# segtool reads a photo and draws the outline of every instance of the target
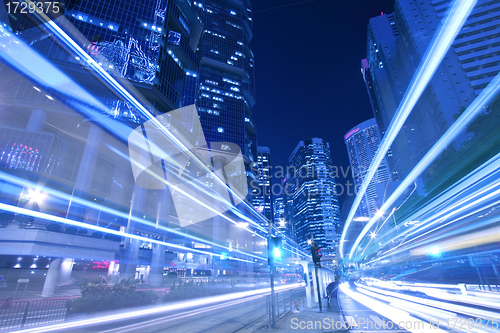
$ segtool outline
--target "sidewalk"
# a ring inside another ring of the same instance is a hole
[[[276,324],[276,328],[274,329],[268,328],[266,325],[252,331],[250,326],[245,332],[276,332],[280,333],[291,332],[316,332],[336,332],[340,333],[349,332],[349,330],[342,327],[344,320],[337,307],[332,305],[332,309],[328,309],[328,303],[327,299],[323,299],[322,305],[323,311],[321,314],[317,303],[313,303],[316,307],[309,309],[305,307],[305,298],[300,303],[300,312],[296,313],[290,312],[279,320]]]

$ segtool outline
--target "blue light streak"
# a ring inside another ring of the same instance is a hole
[[[342,259],[344,258],[344,244],[347,231],[351,224],[355,213],[372,179],[377,171],[379,166],[396,137],[433,76],[439,65],[455,39],[473,8],[478,0],[455,0],[451,6],[447,14],[443,19],[428,47],[415,73],[403,98],[371,163],[367,173],[352,205],[345,224],[340,241],[339,252]],[[355,246],[351,248],[350,259],[359,241],[357,239]]]
[[[500,74],[497,74],[487,87],[480,93],[463,113],[442,136],[426,154],[401,183],[391,196],[385,201],[380,210],[385,211],[389,209],[399,197],[429,166],[452,142],[474,119],[478,115],[482,112],[484,106],[488,104],[496,95],[500,88]],[[369,231],[377,222],[377,218],[372,218],[368,224],[364,228],[356,240],[350,253],[351,259],[356,248]],[[465,208],[457,204],[446,209],[453,210],[454,215]]]
[[[1,37],[6,40],[6,44],[15,45],[6,52],[0,49],[0,56],[12,66],[39,83],[47,87],[56,89],[68,97],[67,104],[87,115],[101,125],[111,130],[121,139],[125,141],[131,131],[129,127],[103,115],[107,108],[62,72],[27,46],[24,42],[0,26]],[[73,51],[122,97],[141,112],[146,118],[152,120],[160,130],[182,150],[186,151],[187,155],[204,170],[210,172],[212,171],[191,152],[166,128],[131,94],[122,86],[91,57],[54,22],[46,22],[47,27]],[[261,215],[249,204],[243,200],[242,204],[255,216],[266,223],[271,223]],[[245,216],[245,220],[260,231],[267,232],[259,223]],[[237,195],[219,177],[213,178],[230,191],[233,195]],[[310,255],[298,247],[290,247],[295,252],[305,256]],[[233,223],[238,223],[223,214],[221,216]],[[237,208],[233,207],[231,211],[241,216]],[[80,202],[84,205],[91,207],[93,203],[85,202]],[[244,253],[259,259],[265,258]],[[50,68],[49,76],[44,68]],[[104,211],[102,206],[95,207]],[[287,237],[291,245],[294,242]],[[274,232],[279,232],[273,225]],[[113,214],[120,215],[116,210]],[[77,198],[70,199],[78,202]],[[256,234],[250,229],[246,230]],[[58,196],[55,191],[53,195]],[[48,81],[47,77],[52,77]],[[143,220],[138,220],[143,224]]]

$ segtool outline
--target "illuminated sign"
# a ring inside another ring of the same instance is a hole
[[[345,135],[344,139],[345,137],[345,141],[346,140],[352,135],[358,131],[359,131],[359,127],[357,127],[353,129]]]
[[[110,262],[109,261],[99,262],[94,261],[93,263],[92,261],[92,269],[108,269],[110,264]]]

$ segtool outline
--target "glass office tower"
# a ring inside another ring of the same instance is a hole
[[[128,79],[138,91],[137,96],[144,95],[144,101],[152,113],[163,113],[187,105],[193,104],[196,96],[197,77],[196,73],[199,66],[199,59],[196,52],[202,32],[202,22],[192,3],[161,0],[151,1],[142,0],[130,2],[121,0],[110,2],[100,0],[80,1],[57,21],[75,41],[86,49],[88,54],[113,76]],[[67,71],[101,99],[109,109],[109,116],[126,122],[141,123],[138,114],[129,103],[119,100],[112,95],[91,86],[91,82],[75,68],[83,68],[87,65],[82,58],[71,56],[37,28],[22,31],[21,36],[42,54],[54,61],[77,65],[72,68],[67,66]]]
[[[271,163],[271,155],[269,147],[258,146],[257,149],[257,161],[254,165],[253,169],[257,172],[257,179],[252,182],[252,203],[255,208],[270,221],[274,221],[273,212],[273,195],[271,189],[272,184]]]
[[[293,170],[291,190],[293,191],[293,198],[295,233],[297,243],[305,248],[309,247],[308,241],[313,233],[316,243],[325,248],[333,250],[337,244],[340,227],[340,215],[333,171],[333,167],[329,144],[319,137],[299,142],[289,159],[289,163]]]
[[[481,1],[479,5],[474,8],[441,64],[392,145],[392,152],[394,156],[394,171],[398,172],[400,180],[405,177],[462,112],[498,73],[499,56],[496,51],[496,43],[500,42],[500,37],[495,32],[498,28],[498,22],[492,18],[499,9],[500,5],[496,2]],[[396,0],[394,13],[381,15],[371,19],[368,26],[367,61],[361,67],[371,78],[365,78],[374,110],[374,114],[383,134],[386,130],[433,36],[449,6],[452,1],[430,1],[411,2]],[[466,133],[454,139],[452,146],[456,150],[468,137]]]
[[[200,59],[199,80],[199,88],[197,96],[197,104],[203,129],[208,142],[232,142],[238,144],[243,154],[252,162],[256,162],[257,150],[255,129],[251,119],[252,108],[255,103],[254,90],[254,57],[249,44],[252,38],[252,8],[249,0],[229,1],[208,0],[203,2],[193,2],[198,8],[198,14],[203,20],[204,28],[199,47],[198,54]]]
[[[344,136],[344,140],[347,147],[355,188],[355,193],[357,193],[369,170],[370,165],[380,144],[381,137],[378,126],[375,119],[370,119],[353,128]],[[361,216],[370,217],[374,216],[378,209],[376,184],[385,183],[391,181],[391,174],[385,159],[383,159],[374,177],[370,183],[362,200],[359,207],[359,212]]]

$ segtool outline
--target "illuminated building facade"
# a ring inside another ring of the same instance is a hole
[[[319,137],[303,141],[300,141],[289,158],[289,164],[294,173],[291,177],[291,185],[289,189],[293,194],[294,225],[296,242],[304,248],[309,248],[308,241],[313,233],[316,243],[327,249],[334,250],[339,239],[340,225],[340,216],[339,205],[335,187],[335,181],[332,171],[332,162],[329,144]]]
[[[209,255],[200,255],[199,247],[208,245],[193,245],[192,250],[178,250],[167,259],[167,247],[148,240],[168,239],[171,244],[185,244],[188,237],[167,231],[179,227],[175,210],[170,208],[174,198],[169,197],[166,189],[148,190],[135,185],[128,157],[127,134],[145,120],[134,106],[120,98],[107,86],[90,74],[92,70],[87,62],[62,47],[38,29],[25,29],[14,35],[27,43],[16,43],[39,53],[30,59],[43,71],[46,86],[35,83],[37,78],[28,78],[2,63],[2,95],[5,94],[0,115],[1,170],[13,173],[25,173],[30,180],[38,183],[41,191],[47,188],[66,193],[71,199],[56,199],[49,195],[38,203],[30,191],[37,187],[1,182],[0,202],[31,209],[88,224],[89,228],[78,228],[41,219],[24,219],[19,215],[6,222],[13,230],[3,233],[1,255],[21,258],[19,265],[23,269],[38,256],[51,256],[53,261],[40,272],[44,296],[52,296],[56,283],[61,280],[56,273],[62,265],[68,266],[70,276],[74,258],[84,261],[121,261],[110,272],[117,282],[119,278],[135,277],[154,285],[161,285],[164,265],[168,259],[196,265],[199,269],[212,270],[213,276],[218,274],[217,265]],[[104,70],[115,77],[147,110],[156,115],[195,103],[202,86],[199,82],[201,45],[204,12],[198,4],[187,1],[113,1],[90,0],[79,2],[61,19],[69,35]],[[202,228],[191,232],[232,249],[234,244],[251,244],[248,236],[225,220],[220,225],[225,237],[213,238],[214,233],[200,235]],[[225,102],[229,106],[237,105],[242,114],[228,113],[222,126],[232,131],[252,128],[245,115],[252,113],[246,103],[230,96]],[[122,232],[145,235],[141,241],[93,231],[96,226]],[[38,247],[23,246],[25,237],[32,239],[43,238],[44,242]],[[240,142],[243,151],[251,152],[256,139],[248,138]],[[54,88],[51,84],[61,78],[72,84],[67,90]],[[246,77],[240,81],[242,97],[253,83]],[[252,271],[252,267],[239,261],[233,266],[236,271]],[[229,70],[220,80],[233,86],[234,78]],[[91,201],[103,209],[80,204],[77,199]],[[233,37],[229,38],[247,43],[251,37],[240,35]],[[99,110],[92,118],[88,116],[89,105]],[[7,26],[4,9],[1,5],[2,26]],[[190,119],[183,119],[182,123],[189,132]],[[247,67],[254,58],[249,56],[243,62]],[[75,104],[70,93],[81,99]],[[42,275],[47,272],[54,278],[47,279]],[[61,259],[49,254],[61,253]],[[219,136],[206,139],[221,141]],[[233,138],[226,137],[222,140],[234,142]],[[240,15],[250,15],[246,8]],[[247,48],[241,47],[242,52],[251,53]],[[116,209],[119,213],[110,213],[108,209]]]
[[[389,161],[390,166],[394,165],[393,171],[398,173],[400,179],[404,178],[439,138],[451,125],[458,114],[464,110],[495,76],[499,71],[500,56],[496,51],[496,43],[500,42],[500,38],[495,32],[499,26],[497,20],[492,19],[500,8],[500,3],[480,0],[473,10],[429,84],[392,145],[393,163]],[[386,131],[407,88],[441,20],[452,1],[409,1],[396,0],[394,13],[381,15],[370,19],[368,27],[367,60],[361,63],[372,103],[375,118],[380,127],[382,134]],[[456,148],[467,138],[464,134],[456,139],[453,144]],[[368,80],[366,74],[372,76]]]
[[[197,54],[200,58],[199,79],[199,89],[197,95],[197,105],[200,115],[200,119],[207,141],[224,142],[230,142],[238,144],[244,156],[248,157],[249,163],[256,161],[257,152],[256,133],[251,117],[253,107],[255,103],[254,90],[254,56],[249,44],[252,38],[252,9],[250,0],[227,1],[209,0],[198,4],[198,16],[202,18],[204,26]]]
[[[257,162],[253,165],[257,175],[257,179],[252,181],[251,185],[252,197],[252,203],[255,208],[258,211],[272,222],[274,220],[273,199],[273,195],[271,190],[272,182],[271,184],[272,176],[271,171],[272,167],[271,162],[271,155],[269,147],[258,146],[257,149]]]
[[[355,193],[357,193],[368,172],[370,165],[380,144],[381,137],[377,122],[373,118],[358,125],[349,131],[344,137],[345,144],[346,144],[355,187]],[[377,193],[375,184],[385,183],[391,181],[391,174],[385,159],[383,159],[374,177],[368,187],[358,209],[361,216],[370,217],[374,216],[379,207],[377,203]]]

